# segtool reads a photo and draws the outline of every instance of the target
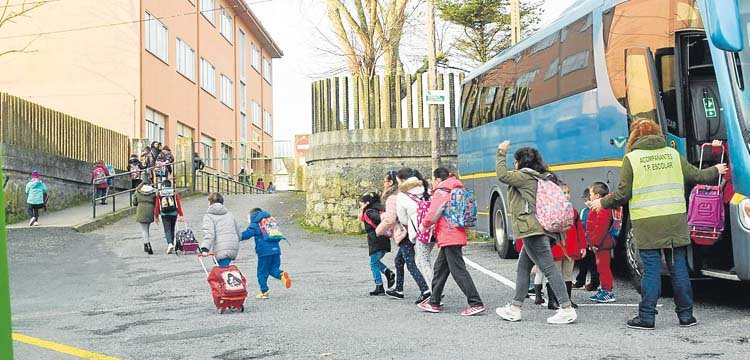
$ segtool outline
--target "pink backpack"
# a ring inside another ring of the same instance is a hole
[[[432,240],[432,229],[428,229],[427,231],[420,231],[418,225],[422,224],[423,221],[431,205],[431,201],[422,199],[415,195],[407,192],[405,194],[417,204],[417,224],[414,224],[410,219],[409,221],[414,229],[416,233],[416,239],[425,244],[429,244]]]
[[[574,223],[575,218],[573,205],[567,199],[561,188],[553,182],[535,176],[538,182],[536,197],[536,218],[545,230],[552,233],[558,233],[563,232],[570,228]]]
[[[714,245],[719,239],[724,229],[725,221],[725,210],[722,189],[720,185],[722,178],[720,175],[719,181],[719,185],[696,185],[691,191],[689,199],[688,216],[688,224],[692,240],[699,245]],[[711,144],[703,144],[701,151],[701,162],[698,167],[702,167],[703,149]],[[722,150],[721,162],[723,162],[724,154]]]

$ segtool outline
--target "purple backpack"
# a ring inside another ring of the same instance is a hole
[[[701,184],[695,186],[690,193],[688,212],[688,223],[691,237],[695,244],[700,245],[714,245],[719,239],[724,229],[725,219],[725,209],[723,201],[723,192],[720,185],[708,185]],[[701,161],[699,168],[702,166],[703,150],[708,144],[704,144],[701,148]],[[722,151],[722,163],[725,154]],[[722,178],[720,175],[719,184],[721,183]]]

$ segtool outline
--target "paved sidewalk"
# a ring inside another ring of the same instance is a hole
[[[91,203],[89,202],[81,205],[54,212],[50,212],[40,211],[39,227],[52,228],[72,228],[80,224],[88,222],[93,220],[93,212]],[[97,218],[113,212],[113,203],[112,198],[109,198],[106,205],[97,204],[96,211]],[[117,196],[114,202],[116,206],[116,210],[121,210],[130,207],[129,194],[125,193]],[[28,228],[29,218],[16,223],[7,225],[6,229],[17,229]]]

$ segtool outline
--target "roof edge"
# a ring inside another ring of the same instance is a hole
[[[276,42],[273,39],[257,17],[244,0],[231,0],[235,3],[240,6],[237,8],[241,9],[243,14],[248,16],[250,22],[246,25],[254,25],[262,35],[263,39],[259,39],[264,45],[271,49],[271,58],[280,58],[284,55],[283,52]]]

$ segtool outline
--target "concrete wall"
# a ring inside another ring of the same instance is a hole
[[[403,167],[416,168],[426,176],[430,175],[431,161],[431,146],[429,128],[383,128],[377,129],[343,130],[317,133],[310,136],[310,146],[307,156],[307,166],[305,170],[306,204],[306,218],[309,225],[334,231],[351,233],[361,231],[362,225],[356,218],[358,210],[358,198],[367,191],[382,192],[382,180],[388,170],[398,170]],[[455,166],[457,150],[456,132],[454,128],[443,128],[441,132],[440,152],[443,165]]]
[[[6,220],[10,223],[27,217],[27,209],[25,193],[25,186],[29,179],[32,170],[37,169],[48,188],[50,196],[49,211],[59,210],[91,201],[92,195],[91,175],[93,170],[93,164],[40,152],[35,152],[2,143],[1,147],[4,173],[3,186],[5,201]],[[123,176],[117,180],[116,187],[122,189],[131,187],[129,177]]]

